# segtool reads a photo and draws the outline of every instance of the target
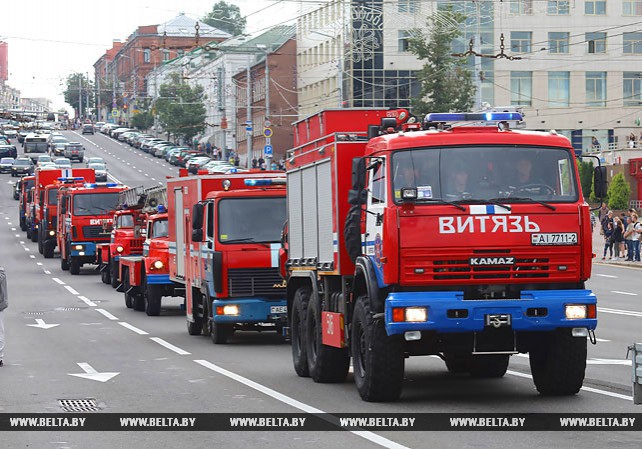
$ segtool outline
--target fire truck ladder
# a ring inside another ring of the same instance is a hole
[[[143,186],[133,187],[119,192],[118,207],[119,209],[123,209],[130,208],[134,206],[139,205],[142,198],[145,191]]]
[[[149,188],[144,191],[144,205],[142,211],[145,212],[155,212],[158,205],[162,205],[167,206],[167,191],[165,186],[157,186]]]

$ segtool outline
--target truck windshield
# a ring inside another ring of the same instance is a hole
[[[125,214],[127,215],[121,215],[118,217],[117,224],[116,228],[133,228],[134,226],[134,220],[133,215],[129,214]]]
[[[417,188],[417,200],[438,204],[438,200],[461,202],[489,201],[514,202],[573,202],[578,200],[577,182],[571,152],[563,148],[495,146],[432,148],[397,151],[392,158],[392,186],[395,202],[400,202],[402,187]]]
[[[218,206],[218,238],[221,243],[258,243],[279,242],[282,228],[286,218],[286,202],[284,197],[264,197],[260,198],[232,198],[220,200]]]
[[[57,205],[57,198],[58,190],[57,188],[55,189],[50,189],[48,193],[48,204],[51,205]]]
[[[152,234],[151,238],[166,237],[168,236],[168,221],[169,220],[166,219],[162,220],[158,220],[153,223]]]
[[[112,193],[95,193],[74,195],[73,202],[73,213],[78,216],[105,215],[114,210],[118,203],[118,192]]]

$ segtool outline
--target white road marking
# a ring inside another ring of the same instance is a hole
[[[74,295],[79,295],[79,292],[78,292],[70,286],[68,285],[67,284],[64,288],[68,290],[68,291]]]
[[[33,327],[37,328],[48,329],[59,326],[59,324],[46,324],[44,320],[42,319],[35,319],[35,320],[37,324],[28,324],[27,326]]]
[[[23,241],[18,242],[22,245],[26,242]]]
[[[119,372],[106,372],[100,373],[96,371],[92,366],[87,363],[82,362],[78,362],[77,365],[86,372],[85,373],[77,374],[68,373],[68,375],[87,379],[91,380],[95,380],[101,382],[105,382],[111,379],[119,374]]]
[[[20,237],[20,234],[15,234],[15,237]]]
[[[637,293],[626,292],[620,291],[611,291],[611,293],[622,294],[622,295],[637,296]]]
[[[598,313],[608,313],[622,315],[633,316],[638,317],[642,317],[642,312],[631,311],[618,309],[614,309],[608,308],[598,307]]]
[[[61,285],[66,285],[65,282],[64,282],[58,278],[52,278],[52,280]]]
[[[44,265],[40,262],[35,263],[39,266],[43,266]]]
[[[152,178],[150,179],[155,181],[157,179],[154,178]]]
[[[48,275],[52,274],[51,273],[50,271],[46,270],[44,270],[44,273]]]
[[[24,247],[25,251],[29,252],[30,250],[30,248]]]
[[[84,296],[78,296],[78,300],[79,299],[91,307],[96,307],[96,304]]]
[[[35,259],[35,255],[30,255],[29,257],[33,259]]]
[[[316,414],[322,414],[326,412],[308,405],[265,386],[225,369],[205,360],[193,360],[198,364],[258,391],[275,399],[307,413]],[[361,437],[381,446],[392,449],[407,449],[407,447],[381,436],[369,431],[349,431],[355,435]]]
[[[172,351],[173,351],[180,355],[189,355],[192,354],[178,347],[173,345],[162,339],[158,337],[150,337],[150,339]]]
[[[608,278],[618,278],[618,276],[602,274],[594,274],[597,276]]]
[[[103,315],[109,319],[112,320],[116,321],[120,319],[118,318],[107,311],[103,309],[93,309],[95,310]]]
[[[118,324],[140,335],[148,335],[148,333],[128,323],[124,322],[119,322]]]
[[[16,228],[11,228],[12,231],[16,231]]]
[[[592,365],[617,365],[632,366],[632,360],[622,359],[606,359],[596,358],[592,358],[587,360],[587,364]]]

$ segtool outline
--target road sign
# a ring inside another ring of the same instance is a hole
[[[118,117],[119,115],[119,111],[116,109],[112,109],[112,116],[114,117]]]
[[[267,137],[265,139],[265,145],[271,145],[271,138]]]
[[[264,156],[269,157],[267,156],[271,157],[273,154],[273,147],[270,145],[265,145],[263,150],[264,154]]]
[[[246,125],[245,131],[246,130],[248,132],[252,132],[253,129],[251,125]]]
[[[271,125],[271,121],[266,119],[264,122],[264,128],[270,128],[272,124]]]
[[[263,134],[267,139],[267,137],[271,137],[273,133],[272,129],[267,127],[263,129]]]

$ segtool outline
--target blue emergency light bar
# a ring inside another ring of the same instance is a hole
[[[95,183],[85,183],[84,186],[86,188],[93,188],[97,187],[97,184]]]
[[[283,178],[279,178],[275,179],[245,179],[244,182],[246,186],[261,186],[278,185],[282,185],[286,183],[286,180]]]
[[[160,213],[165,213],[167,212],[167,208],[163,205],[162,204],[157,206],[157,212]]]
[[[60,177],[56,180],[63,182],[70,183],[78,181],[82,181],[85,179],[82,177]]]
[[[116,183],[108,183],[107,182],[106,187],[116,187],[119,185]]]
[[[484,112],[482,113],[433,113],[427,114],[425,120],[431,122],[452,122],[475,121],[491,121],[495,122],[510,121],[522,121],[522,115],[517,112]]]

